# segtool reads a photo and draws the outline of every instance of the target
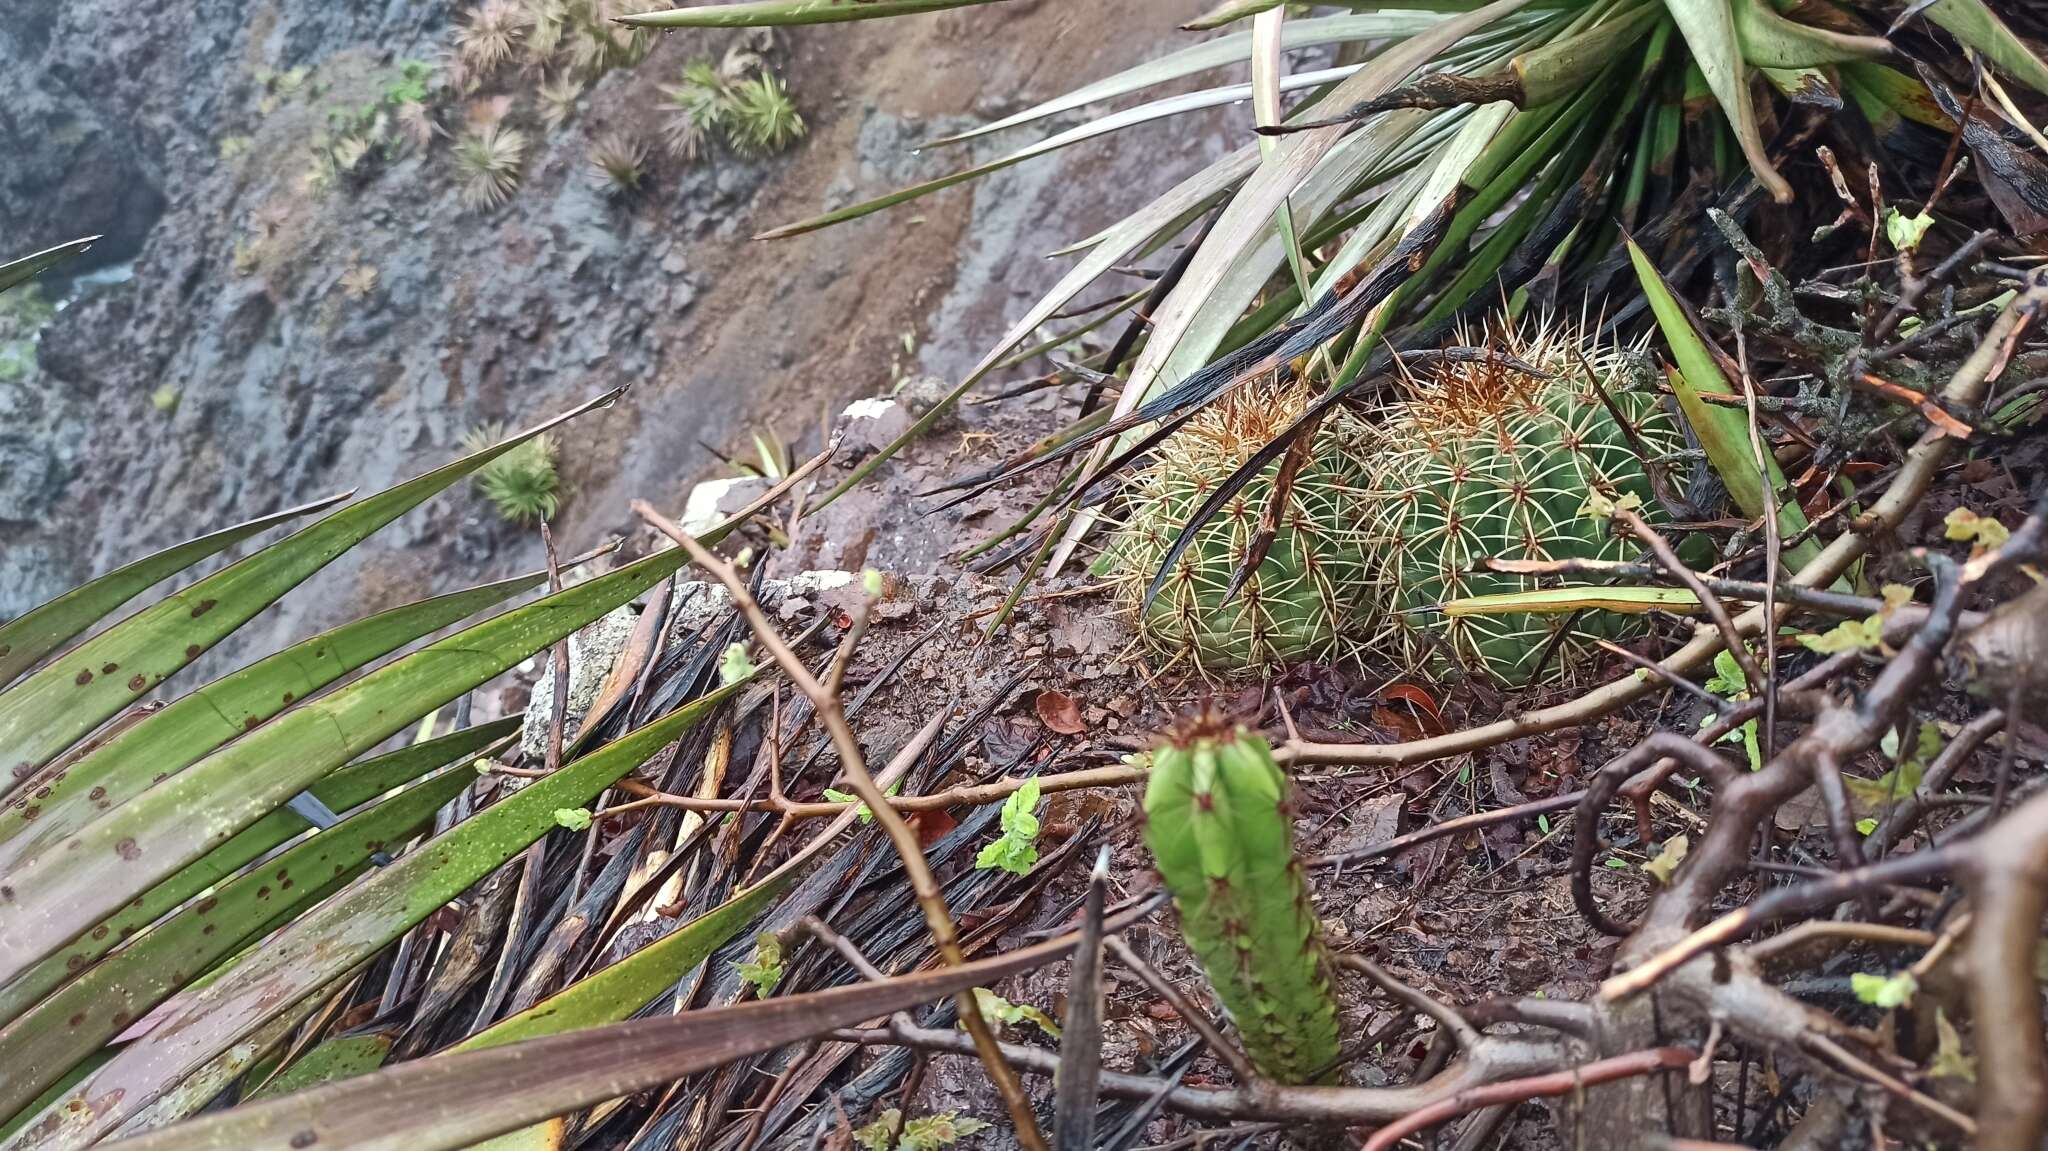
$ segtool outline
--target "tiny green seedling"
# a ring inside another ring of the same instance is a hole
[[[762,931],[755,936],[755,950],[750,960],[734,964],[735,970],[743,981],[754,988],[757,998],[765,998],[779,985],[785,973],[781,940],[774,932]]]
[[[1005,800],[1000,813],[1001,836],[981,849],[975,860],[976,869],[998,868],[1019,875],[1027,874],[1039,857],[1034,843],[1041,827],[1035,813],[1040,797],[1040,786],[1037,778],[1028,780]]]

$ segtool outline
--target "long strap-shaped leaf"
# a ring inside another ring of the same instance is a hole
[[[1278,208],[1345,133],[1345,126],[1331,126],[1291,135],[1264,160],[1226,207],[1179,282],[1154,317],[1151,335],[1129,376],[1113,414],[1123,416],[1135,409],[1160,379],[1163,368],[1207,300],[1245,251],[1261,238]],[[1331,92],[1324,102],[1331,107],[1349,107],[1390,91],[1415,70],[1465,36],[1486,28],[1524,6],[1529,0],[1498,0],[1476,11],[1449,18],[1386,51]]]
[[[1664,0],[1696,63],[1724,112],[1756,179],[1779,204],[1792,200],[1792,189],[1770,160],[1758,127],[1751,96],[1747,63],[1741,54],[1730,0]]]
[[[1251,33],[1236,33],[1206,40],[1088,84],[1014,114],[954,135],[937,138],[924,145],[929,147],[961,142],[1205,71],[1242,62],[1251,47]],[[1419,11],[1395,11],[1333,16],[1293,21],[1284,28],[1279,43],[1283,50],[1362,40],[1400,39],[1420,33],[1445,18],[1439,14]]]
[[[0,264],[0,293],[31,279],[45,269],[62,260],[84,253],[101,237],[94,235],[69,241],[29,255]]]
[[[2048,65],[2037,55],[1981,0],[1936,0],[1925,9],[1925,15],[1955,36],[1959,41],[1981,53],[1994,64],[2038,91],[2048,93]]]
[[[0,980],[10,979],[80,931],[279,805],[340,764],[618,606],[688,562],[682,549],[670,549],[470,627],[371,672],[352,684],[296,708],[98,819],[70,839],[0,880],[0,910],[9,926],[0,936]]]
[[[120,909],[113,916],[76,935],[70,943],[0,989],[0,1026],[8,1023],[66,981],[166,914],[308,828],[304,820],[286,808],[274,811]],[[483,753],[515,733],[522,718],[515,716],[475,726],[342,768],[314,785],[310,792],[332,810],[345,812],[433,770]]]
[[[295,915],[310,904],[327,884],[369,865],[372,856],[413,835],[433,821],[434,813],[477,779],[474,773],[459,767],[413,787],[314,836],[196,902],[87,971],[0,1032],[0,1061],[9,1071],[0,1081],[0,1117],[15,1113],[125,1027],[259,934],[267,925]]]
[[[188,1122],[120,1145],[126,1151],[446,1151],[557,1115],[841,1027],[925,1003],[1056,961],[1073,949],[1074,937],[1064,937],[988,959],[871,983],[621,1024],[475,1052],[421,1060],[301,1094]]]
[[[543,778],[373,874],[304,917],[215,982],[174,1001],[175,1012],[142,1043],[130,1046],[67,1093],[4,1145],[4,1151],[54,1151],[88,1146],[210,1059],[294,1003],[369,956],[556,826],[556,810],[582,807],[606,787],[688,731],[741,687],[735,684],[715,692]]]
[[[749,0],[739,3],[681,8],[618,17],[619,22],[629,26],[665,28],[783,26],[844,22],[918,14],[991,3],[1000,0]]]
[[[242,523],[165,549],[124,566],[69,591],[0,626],[0,688],[5,686],[61,645],[151,586],[242,540],[297,517],[325,510],[354,494],[346,492]]]
[[[355,503],[142,610],[58,658],[0,695],[0,794],[4,794],[71,743],[211,647],[291,589],[382,526],[536,434],[583,413],[610,404],[621,393],[615,390],[487,449]]]
[[[1051,136],[994,159],[838,209],[762,232],[757,239],[778,239],[813,231],[855,219],[1124,128],[1192,111],[1238,103],[1253,95],[1250,84],[1238,84],[1166,97],[1112,113]],[[1353,74],[1355,65],[1292,75],[1280,87],[1289,91],[1326,84]]]
[[[543,582],[545,573],[534,573],[404,605],[327,631],[229,674],[182,697],[63,768],[60,776],[12,797],[0,814],[0,875],[52,847],[93,820],[351,672],[406,645]]]

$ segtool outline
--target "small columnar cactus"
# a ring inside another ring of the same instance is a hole
[[[1260,1074],[1284,1083],[1307,1083],[1327,1076],[1338,1055],[1337,1005],[1318,923],[1301,868],[1292,851],[1292,828],[1286,806],[1287,782],[1264,740],[1248,731],[1201,722],[1170,735],[1154,750],[1145,800],[1146,842],[1179,910],[1182,932],[1239,1031],[1246,1053]]]
[[[1484,560],[1626,559],[1638,548],[1586,510],[1591,493],[1622,501],[1633,496],[1645,518],[1655,520],[1657,506],[1643,454],[1656,460],[1681,446],[1677,426],[1654,396],[1626,387],[1628,355],[1612,350],[1585,350],[1576,332],[1553,328],[1530,335],[1506,333],[1491,341],[1501,352],[1543,370],[1549,378],[1531,376],[1500,361],[1446,364],[1403,401],[1386,409],[1379,433],[1382,449],[1371,454],[1375,544],[1392,576],[1394,625],[1411,663],[1442,668],[1450,661],[1510,686],[1526,684],[1565,616],[1521,613],[1451,617],[1424,610],[1455,598],[1522,591],[1540,586],[1534,577],[1488,571]],[[1573,623],[1575,632],[1619,639],[1639,617],[1591,611]]]
[[[1258,670],[1279,662],[1336,658],[1364,639],[1371,612],[1360,610],[1380,597],[1369,555],[1367,473],[1359,446],[1367,437],[1358,418],[1340,409],[1327,416],[1295,481],[1278,531],[1261,565],[1233,595],[1225,594],[1253,539],[1280,465],[1276,463],[1248,484],[1200,530],[1169,571],[1164,587],[1140,616],[1140,633],[1152,647],[1176,659],[1186,656],[1202,671]],[[1224,478],[1290,424],[1307,404],[1307,391],[1249,385],[1210,404],[1161,446],[1150,465],[1125,488],[1127,516],[1109,546],[1103,563],[1128,604],[1138,605],[1180,529]]]

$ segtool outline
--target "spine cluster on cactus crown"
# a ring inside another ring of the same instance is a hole
[[[1264,1076],[1286,1083],[1307,1083],[1325,1076],[1338,1056],[1337,1007],[1318,924],[1301,869],[1292,849],[1292,826],[1286,807],[1286,781],[1264,740],[1243,730],[1200,724],[1169,738],[1154,750],[1145,800],[1146,841],[1179,911],[1183,935],[1204,968],[1219,999],[1235,1021],[1251,1064]]]
[[[1485,560],[1627,559],[1632,547],[1584,510],[1591,492],[1622,500],[1633,495],[1648,518],[1657,510],[1647,462],[1675,451],[1681,442],[1676,424],[1653,396],[1626,386],[1628,354],[1609,350],[1583,350],[1576,332],[1549,328],[1532,335],[1509,333],[1495,337],[1493,347],[1543,373],[1535,376],[1503,360],[1447,365],[1383,413],[1371,485],[1376,545],[1393,571],[1393,624],[1409,662],[1439,667],[1451,662],[1513,686],[1528,681],[1565,617],[1523,613],[1451,617],[1420,611],[1454,598],[1521,591],[1538,586],[1533,577],[1488,571]],[[1590,612],[1574,624],[1575,631],[1617,638],[1636,622],[1629,616]]]
[[[1364,636],[1358,606],[1378,599],[1367,537],[1366,473],[1359,446],[1367,436],[1357,416],[1338,410],[1325,419],[1291,490],[1279,530],[1258,570],[1232,595],[1229,585],[1254,538],[1278,470],[1277,463],[1252,481],[1202,528],[1168,573],[1164,588],[1139,618],[1141,634],[1155,650],[1190,660],[1203,672],[1256,669],[1287,661],[1334,658],[1354,648]],[[1305,389],[1251,384],[1212,402],[1162,445],[1154,460],[1125,488],[1127,515],[1104,561],[1128,603],[1138,604],[1180,530],[1219,482],[1291,423],[1310,398]]]

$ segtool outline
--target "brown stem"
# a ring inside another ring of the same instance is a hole
[[[1697,1056],[1693,1050],[1674,1046],[1634,1052],[1597,1061],[1569,1069],[1467,1089],[1416,1111],[1378,1129],[1364,1145],[1363,1151],[1385,1151],[1410,1135],[1482,1107],[1521,1102],[1533,1098],[1562,1096],[1587,1086],[1639,1076],[1686,1065]]]
[[[643,501],[633,501],[634,513],[688,552],[694,562],[719,579],[752,628],[758,641],[800,691],[805,693],[839,753],[842,773],[873,814],[900,856],[938,953],[948,967],[965,963],[950,911],[923,855],[915,833],[892,806],[867,770],[858,742],[848,723],[838,695],[817,680],[781,638],[733,567],[708,551],[687,533]],[[957,1011],[1011,1116],[1020,1143],[1030,1151],[1048,1151],[1029,1102],[970,991],[957,997]],[[874,603],[869,596],[854,630],[857,635]]]

